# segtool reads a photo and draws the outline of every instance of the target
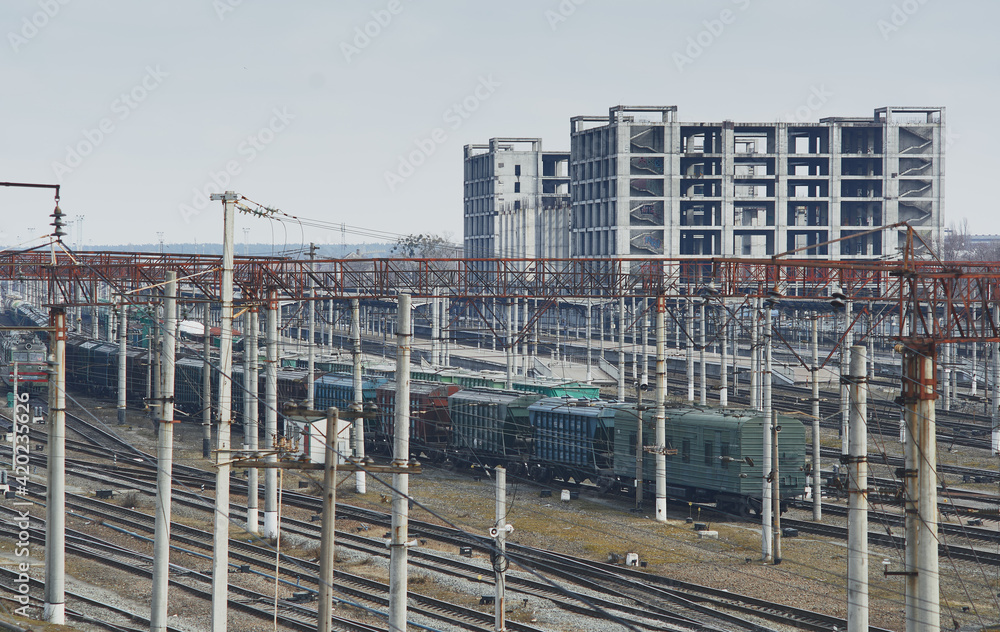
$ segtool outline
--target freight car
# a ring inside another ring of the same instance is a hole
[[[514,474],[528,474],[534,437],[527,408],[541,398],[539,394],[483,388],[469,388],[457,392],[449,397],[448,402],[452,433],[448,448],[448,457],[452,462],[469,463],[485,466],[505,465]]]
[[[604,480],[613,473],[613,448],[615,409],[613,404],[596,399],[563,398],[544,398],[527,407],[534,436],[532,453],[533,459],[528,474],[541,482],[547,482],[553,478],[579,483],[589,479],[594,483]]]
[[[409,423],[410,431],[410,453],[434,461],[442,461],[446,458],[452,437],[451,419],[449,412],[449,397],[462,390],[458,385],[414,380],[410,384]],[[389,379],[376,389],[376,403],[379,412],[376,418],[374,445],[375,453],[392,453],[396,402],[396,382]]]
[[[673,497],[702,502],[716,502],[718,509],[744,516],[760,512],[763,480],[762,460],[764,417],[761,411],[681,407],[666,409],[666,447],[678,451],[665,459],[668,494]],[[779,416],[779,485],[783,511],[791,498],[802,494],[805,486],[805,428],[802,422],[792,417]],[[624,489],[635,490],[638,413],[634,405],[620,404],[614,407],[614,483]],[[643,491],[650,493],[655,489],[655,454],[646,452],[643,459]],[[646,410],[643,414],[643,445],[647,448],[655,443],[654,412]],[[605,479],[601,482],[606,486],[611,482]]]

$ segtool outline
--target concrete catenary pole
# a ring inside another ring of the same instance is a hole
[[[495,497],[496,519],[494,524],[497,553],[493,564],[495,575],[496,592],[495,597],[495,632],[502,632],[506,631],[505,618],[505,575],[507,564],[505,553],[505,543],[507,531],[506,526],[506,469],[498,465],[494,470],[496,477],[496,488]]]
[[[866,350],[864,346],[857,345],[851,348],[850,377],[851,405],[849,464],[848,555],[847,572],[848,632],[867,632],[869,625],[868,602],[868,512],[867,433],[867,391]]]
[[[308,314],[308,334],[309,338],[307,344],[307,409],[313,410],[315,403],[315,342],[316,338],[315,305],[315,284],[313,264],[317,247],[310,242],[309,253],[310,260],[309,271],[309,289]]]
[[[202,451],[203,457],[208,458],[211,452],[211,435],[212,405],[211,382],[212,373],[211,360],[211,304],[206,301],[203,305],[203,344],[202,395]]]
[[[844,315],[844,336],[840,351],[841,378],[847,378],[849,371],[849,349],[853,346],[852,319],[853,308],[851,300],[847,300]],[[842,379],[841,390],[841,452],[845,457],[848,453],[849,433],[849,419],[850,397],[847,379]]]
[[[782,559],[781,552],[781,501],[780,491],[779,432],[781,428],[777,423],[777,411],[772,411],[771,424],[771,459],[772,463],[771,474],[772,520],[773,554],[773,564],[780,564]]]
[[[698,350],[699,348],[699,369],[700,373],[699,394],[699,402],[701,406],[707,406],[707,377],[706,354],[707,339],[706,306],[703,298],[699,304],[699,316],[700,328]]]
[[[152,374],[150,378],[152,392],[149,401],[149,411],[153,419],[160,419],[160,406],[162,395],[161,391],[162,383],[161,377],[162,363],[161,345],[162,341],[162,335],[160,327],[160,300],[154,298],[150,307],[152,315],[151,322],[150,361],[152,369]],[[160,290],[154,290],[157,294]]]
[[[643,315],[642,320],[641,336],[642,340],[641,361],[641,384],[649,385],[649,369],[648,346],[648,332],[650,321],[648,309],[648,302],[646,298],[642,298],[641,307]]]
[[[45,579],[43,617],[48,622],[61,625],[65,623],[65,445],[66,434],[65,413],[65,371],[66,313],[62,307],[52,307],[50,311],[50,325],[53,329],[53,339],[49,380],[50,429],[49,433],[46,508],[45,565],[46,572]]]
[[[211,632],[223,632],[227,629],[230,490],[230,453],[232,377],[232,358],[234,223],[234,208],[237,197],[233,191],[222,194],[213,194],[210,199],[224,202],[224,229],[221,292],[222,314],[220,340],[219,409],[216,462],[217,473],[215,503],[212,572],[212,603]]]
[[[406,603],[408,586],[407,577],[408,505],[409,496],[408,481],[409,474],[395,472],[392,477],[393,488],[390,547],[389,632],[406,632]],[[409,461],[410,363],[412,336],[410,305],[412,300],[408,294],[399,294],[398,301],[397,353],[393,467],[405,468]]]
[[[513,366],[513,333],[512,306],[510,300],[505,305],[506,325],[506,337],[504,346],[506,363],[506,370],[505,389],[512,389],[514,367]]]
[[[249,312],[250,322],[248,335],[244,353],[250,356],[249,371],[247,381],[250,395],[247,415],[249,422],[245,430],[248,436],[247,445],[251,454],[256,455],[259,448],[259,414],[258,369],[259,360],[258,345],[259,320],[257,307],[252,307]],[[247,475],[248,494],[247,501],[247,528],[250,533],[258,533],[259,508],[258,497],[258,468],[248,468]]]
[[[684,333],[686,353],[687,398],[688,403],[693,403],[695,396],[694,365],[694,304],[692,300],[688,298],[687,302],[687,317],[684,324]]]
[[[951,368],[953,363],[952,353],[953,345],[940,345],[942,360],[941,383],[941,391],[943,395],[943,410],[947,412],[951,410],[951,406],[952,384],[951,385],[952,372]]]
[[[750,392],[751,408],[755,410],[761,410],[762,405],[759,395],[760,373],[760,354],[759,335],[760,319],[761,317],[759,305],[759,299],[753,299],[753,303],[754,307],[751,311],[751,319],[750,328],[751,338],[750,361]]]
[[[720,370],[719,393],[719,403],[720,407],[724,407],[728,406],[728,384],[727,365],[729,360],[728,351],[728,341],[729,331],[728,314],[725,299],[721,299],[720,312],[720,323],[721,331],[717,334],[720,338]]]
[[[937,493],[935,420],[936,350],[933,344],[911,345],[904,349],[904,371],[903,375],[906,425],[904,500],[906,512],[907,558],[905,604],[906,628],[908,632],[937,632],[940,624],[937,520]]]
[[[439,311],[438,288],[432,288],[432,296],[430,300],[431,333],[430,340],[430,361],[433,366],[440,366],[440,328]]]
[[[264,449],[267,453],[265,459],[269,463],[277,463],[277,456],[274,452],[277,433],[277,386],[279,305],[276,290],[270,289],[268,293],[265,346],[265,426]],[[277,500],[278,472],[274,467],[268,467],[265,471],[264,538],[278,538],[278,504]]]
[[[665,405],[666,387],[665,334],[665,298],[662,294],[657,296],[656,311],[656,352],[655,423],[656,445],[657,449],[655,465],[656,483],[656,512],[655,519],[660,522],[667,522],[666,465],[666,457],[665,453],[666,443],[665,421],[666,415]]]
[[[586,298],[586,314],[585,318],[586,332],[586,380],[587,384],[592,384],[593,379],[592,356],[592,311],[591,298]]]
[[[618,323],[618,382],[617,397],[619,401],[625,401],[625,381],[626,367],[625,344],[625,298],[623,296],[619,298]]]
[[[326,442],[324,476],[321,533],[320,570],[317,613],[318,621],[318,632],[332,632],[333,593],[335,552],[335,521],[337,465],[338,461],[337,444],[338,408],[328,408],[326,412]]]
[[[351,311],[352,363],[353,391],[353,403],[363,408],[362,351],[360,325],[360,304],[359,299],[350,299]],[[363,461],[365,454],[364,425],[365,419],[357,418],[352,421],[352,429],[354,456],[359,462]],[[366,494],[366,473],[360,468],[355,474],[355,482],[356,492],[360,494]]]
[[[812,346],[811,383],[812,423],[812,460],[811,483],[813,498],[813,520],[818,522],[822,520],[822,485],[821,462],[820,421],[819,372],[818,332],[819,318],[815,313],[811,321]]]
[[[993,356],[992,371],[992,388],[991,411],[992,430],[991,435],[991,450],[993,454],[1000,454],[1000,342],[994,342],[992,345]],[[1000,322],[1000,305],[993,305],[993,322]]]
[[[118,385],[117,418],[119,424],[125,424],[127,413],[127,316],[128,306],[124,294],[122,294],[118,326],[118,333],[117,338],[119,347],[118,370]]]
[[[771,435],[769,428],[772,416],[772,353],[773,349],[772,340],[772,305],[765,303],[762,334],[764,363],[761,379],[763,388],[762,399],[762,438],[764,443],[762,452],[763,468],[762,509],[761,513],[762,523],[762,559],[768,562],[772,557],[772,507],[771,503],[772,491],[768,478],[773,466],[771,450]]]
[[[175,357],[177,320],[177,273],[170,270],[167,274],[166,295],[164,305],[163,355],[164,360],[162,375],[163,387],[162,416],[158,431],[157,452],[157,490],[154,523],[154,541],[150,627],[151,632],[166,632],[168,622],[167,618],[169,565],[172,480]]]

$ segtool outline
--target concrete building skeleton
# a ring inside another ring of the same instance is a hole
[[[568,154],[542,153],[540,139],[492,139],[488,145],[468,145],[465,149],[465,257],[673,257],[736,256],[763,257],[797,249],[796,257],[877,259],[897,257],[904,232],[891,228],[861,236],[861,232],[907,220],[934,244],[941,240],[944,212],[945,109],[941,107],[886,107],[875,110],[873,117],[829,117],[816,122],[679,122],[675,106],[615,106],[604,116],[572,117],[568,175],[559,171]],[[860,236],[826,245],[819,245],[854,234]],[[568,184],[569,218],[564,216]]]

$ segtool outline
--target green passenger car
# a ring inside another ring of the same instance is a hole
[[[682,407],[666,409],[665,429],[666,449],[677,453],[666,456],[666,482],[668,496],[703,502],[716,502],[719,509],[745,516],[760,512],[765,474],[763,470],[763,414],[754,410],[725,410]],[[806,481],[805,466],[805,425],[795,417],[778,416],[779,482],[783,510],[789,500],[803,494]],[[636,469],[637,416],[634,404],[619,404],[615,418],[615,474],[620,486],[634,489]],[[645,495],[655,493],[656,435],[653,409],[643,413],[643,482]]]

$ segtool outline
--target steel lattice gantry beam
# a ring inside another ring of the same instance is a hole
[[[710,282],[721,296],[741,298],[779,294],[787,301],[827,300],[835,285],[854,301],[897,304],[901,320],[914,315],[901,337],[921,342],[1000,341],[1000,327],[991,310],[1000,298],[1000,264],[987,262],[778,260],[726,258],[694,259],[343,259],[314,261],[277,258],[236,258],[235,262],[235,283],[240,303],[262,303],[269,289],[274,289],[282,300],[310,300],[309,279],[314,279],[316,299],[391,299],[404,292],[416,298],[433,298],[435,291],[455,299],[512,298],[612,300],[621,296],[683,298],[703,291]],[[181,284],[216,302],[221,281],[221,256],[96,252],[36,252],[0,254],[0,281],[40,280],[48,283],[50,304],[89,305],[96,303],[96,284],[107,284],[115,294],[131,293],[165,281],[167,271],[175,271]]]

